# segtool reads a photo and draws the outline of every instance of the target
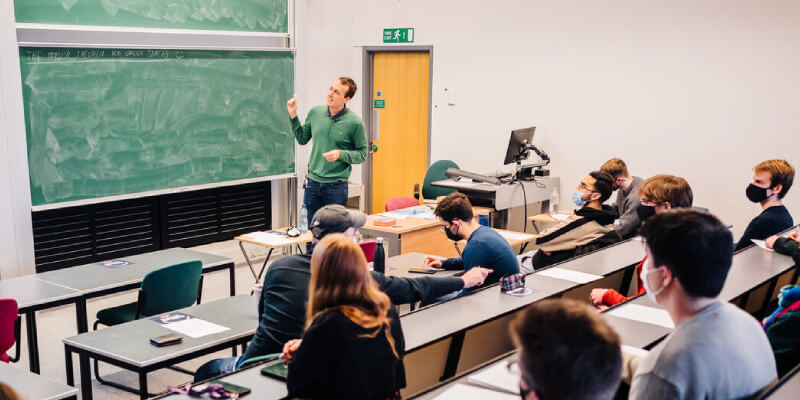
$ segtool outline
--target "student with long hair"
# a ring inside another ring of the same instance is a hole
[[[321,399],[399,399],[399,389],[406,385],[402,358],[404,351],[404,339],[399,319],[386,294],[381,291],[369,272],[364,254],[358,245],[342,234],[327,235],[316,245],[311,260],[311,277],[308,290],[309,296],[307,311],[308,326],[301,340],[297,339],[287,342],[284,348],[284,357],[289,359],[287,385],[290,397]]]

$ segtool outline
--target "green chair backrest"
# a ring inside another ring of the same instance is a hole
[[[444,196],[456,191],[455,189],[435,187],[431,185],[432,182],[449,179],[445,174],[445,171],[449,168],[458,168],[458,165],[454,162],[450,160],[439,160],[432,164],[427,171],[423,183],[422,192],[422,196],[424,199],[433,200],[440,196]]]
[[[144,293],[144,304],[140,307],[144,316],[151,316],[191,306],[197,301],[202,273],[202,261],[194,260],[165,267],[149,273],[143,279],[141,289]]]

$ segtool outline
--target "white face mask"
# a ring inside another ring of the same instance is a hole
[[[646,293],[647,297],[654,302],[658,303],[657,299],[657,295],[664,290],[665,286],[663,286],[657,290],[653,290],[649,285],[648,280],[648,275],[654,271],[659,268],[648,268],[648,264],[651,264],[651,257],[648,257],[648,260],[644,264],[641,271],[640,278],[642,280]]]

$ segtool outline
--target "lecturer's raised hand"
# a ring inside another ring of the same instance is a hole
[[[287,110],[291,119],[293,119],[297,117],[297,100],[295,95],[293,95],[293,97],[287,101]]]
[[[337,160],[340,156],[340,150],[332,150],[322,154],[323,157],[329,162],[333,162]]]

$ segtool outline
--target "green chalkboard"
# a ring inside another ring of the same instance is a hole
[[[16,22],[33,23],[164,28],[228,30],[270,32],[288,32],[288,0],[14,0]]]
[[[269,52],[48,48],[23,48],[20,53],[32,202],[37,205],[285,174],[294,172],[294,140],[284,103],[293,93],[293,53],[284,51]]]

